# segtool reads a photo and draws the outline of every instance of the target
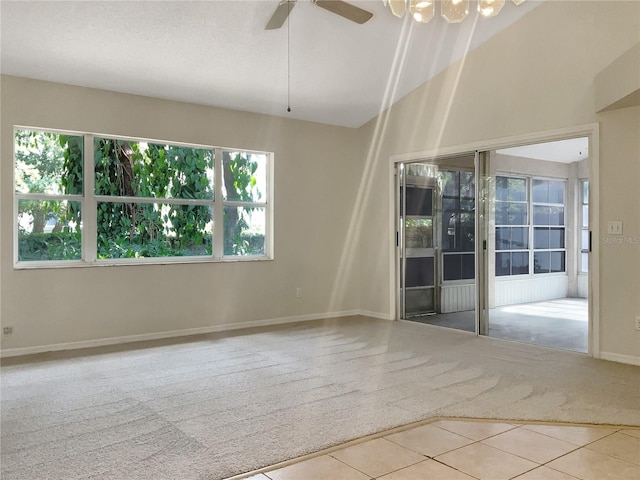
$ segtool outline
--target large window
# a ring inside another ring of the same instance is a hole
[[[265,255],[265,236],[267,217],[266,195],[267,191],[267,154],[222,150],[222,161],[224,176],[222,183],[224,212],[224,255]]]
[[[495,276],[521,275],[529,273],[529,244],[528,179],[522,178],[498,176],[496,180],[495,203],[495,243],[496,257]]]
[[[553,273],[566,272],[565,223],[565,198],[566,182],[561,180],[500,176],[496,176],[495,208],[495,276],[502,276]]]
[[[533,213],[534,236],[533,240],[534,274],[564,272],[566,256],[565,245],[565,181],[533,179],[532,195],[533,199],[532,207]]]
[[[214,151],[209,149],[95,137],[93,141],[94,151],[94,186],[97,219],[97,258],[102,259],[145,257],[197,256],[212,255],[213,216],[212,212]]]
[[[89,135],[75,135],[18,129],[15,133],[15,194],[17,209],[16,261],[20,265],[153,262],[157,258],[167,261],[189,261],[252,258],[268,258],[270,249],[268,228],[270,215],[269,182],[270,154],[264,153]]]
[[[84,205],[84,152],[83,137],[74,135],[50,134],[19,130],[15,134],[15,202],[18,260],[23,261],[77,260],[82,259],[82,252]]]

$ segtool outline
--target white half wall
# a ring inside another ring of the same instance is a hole
[[[577,287],[577,296],[580,298],[588,298],[588,292],[589,288],[588,281],[588,274],[579,274],[577,278],[578,282]]]
[[[441,313],[448,313],[461,311],[472,310],[475,308],[475,283],[471,284],[453,285],[443,285],[441,288]]]
[[[542,277],[530,276],[521,279],[517,278],[510,278],[506,280],[495,279],[495,304],[490,306],[491,308],[509,305],[549,300],[567,297],[568,283],[568,275],[546,275]]]

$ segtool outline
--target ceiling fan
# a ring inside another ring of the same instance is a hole
[[[331,12],[341,16],[358,24],[362,24],[368,21],[373,15],[373,13],[353,5],[341,0],[312,0],[312,3]],[[297,0],[281,0],[279,4],[265,28],[267,30],[277,29],[281,27],[287,19]]]

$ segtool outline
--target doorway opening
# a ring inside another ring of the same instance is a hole
[[[487,294],[488,314],[485,319],[489,336],[584,352],[588,352],[588,318],[589,194],[588,168],[589,148],[588,136],[570,139],[495,150],[489,152],[487,231]]]
[[[485,151],[475,155],[469,154],[426,161],[401,163],[397,167],[398,271],[398,318],[474,332],[483,335],[587,353],[589,349],[589,258],[591,237],[589,227],[589,136]]]

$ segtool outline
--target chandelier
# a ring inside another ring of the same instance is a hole
[[[468,16],[471,2],[470,0],[383,0],[383,3],[388,6],[392,13],[397,17],[404,17],[408,12],[416,22],[427,23],[435,16],[435,4],[440,2],[440,13],[443,19],[450,23],[460,23]],[[477,9],[480,14],[485,17],[492,17],[498,14],[504,6],[506,0],[477,0]],[[515,5],[519,5],[526,0],[511,0]]]

